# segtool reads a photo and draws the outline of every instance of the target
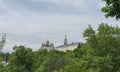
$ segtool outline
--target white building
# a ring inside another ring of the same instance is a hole
[[[78,46],[80,43],[81,42],[73,43],[73,42],[70,44],[68,44],[67,36],[65,35],[64,41],[64,45],[57,46],[55,49],[59,51],[60,51],[73,50],[78,47]]]
[[[63,42],[63,45],[62,45],[55,47],[54,48],[54,44],[49,42],[48,38],[44,43],[42,43],[41,49],[45,49],[50,50],[54,49],[60,51],[73,50],[77,48],[80,43],[81,42],[72,43],[68,44],[68,40],[66,34]]]

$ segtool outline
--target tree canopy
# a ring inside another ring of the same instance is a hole
[[[120,18],[120,0],[102,0],[106,2],[106,7],[104,7],[103,6],[102,11],[106,13],[105,15],[108,19],[109,15],[111,17],[115,17],[118,21]]]

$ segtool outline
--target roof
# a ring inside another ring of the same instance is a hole
[[[80,42],[76,42],[76,43],[67,44],[58,46],[55,48],[60,48],[68,46],[78,45]]]

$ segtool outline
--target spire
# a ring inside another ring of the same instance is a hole
[[[63,39],[67,40],[67,37],[65,33],[65,38]]]
[[[64,44],[64,45],[67,44],[67,37],[65,33]]]

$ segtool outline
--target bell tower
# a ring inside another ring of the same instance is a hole
[[[67,43],[67,37],[65,33],[64,44],[65,46]]]

